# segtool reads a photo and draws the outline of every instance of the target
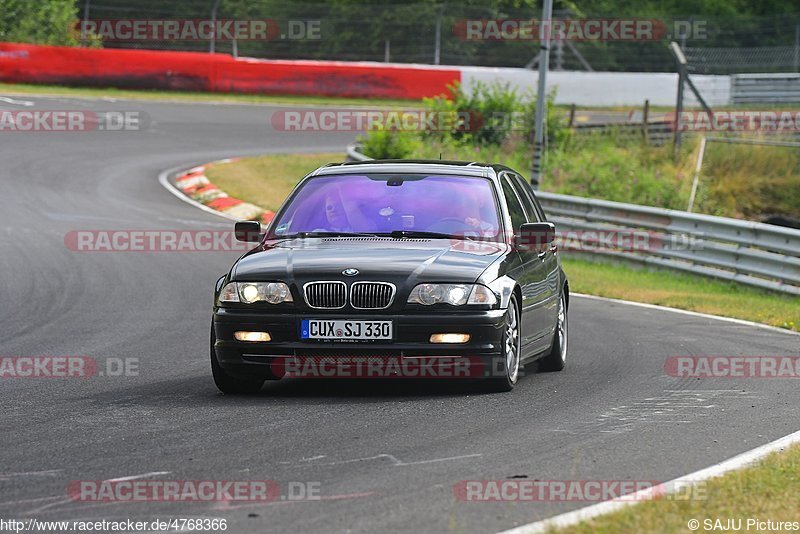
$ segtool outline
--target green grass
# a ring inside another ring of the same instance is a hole
[[[542,190],[559,193],[631,203],[658,206],[673,209],[686,209],[690,192],[692,159],[688,157],[677,163],[673,160],[671,147],[650,147],[640,142],[620,141],[612,135],[573,135],[562,146],[547,153],[541,185]],[[440,153],[444,159],[490,162],[501,162],[529,177],[532,160],[527,145],[518,139],[509,141],[500,146],[479,146],[435,141],[413,145],[415,157],[438,159]]]
[[[756,466],[734,472],[709,481],[702,487],[704,499],[673,499],[668,497],[641,503],[561,531],[572,533],[684,533],[690,519],[699,520],[702,527],[706,519],[758,517],[775,521],[797,521],[800,508],[800,446],[785,453],[771,455]],[[699,276],[605,262],[594,262],[567,256],[561,259],[573,292],[630,300],[743,319],[798,331],[800,327],[800,305],[798,298]],[[211,168],[207,173],[212,181],[233,195],[266,208],[274,210],[300,178],[309,171],[328,161],[340,159],[338,154],[304,154],[300,155],[274,155],[243,159]]]
[[[210,181],[232,196],[254,204],[268,210],[275,211],[293,188],[307,173],[329,162],[338,162],[344,160],[344,150],[342,153],[302,154],[285,154],[246,158],[228,163],[214,165],[205,172]]]
[[[624,264],[589,261],[585,259],[571,258],[567,255],[562,257],[562,262],[570,283],[570,291],[660,305],[715,315],[737,318],[793,330],[800,331],[800,301],[797,297],[749,287],[738,283],[721,281],[702,276],[648,268],[637,268]]]
[[[680,153],[675,159],[671,141],[660,147],[645,145],[641,139],[616,133],[604,134],[574,133],[561,129],[558,143],[549,147],[544,160],[541,187],[544,191],[680,210],[687,210],[701,136],[686,136]],[[694,211],[700,213],[758,221],[775,214],[800,219],[800,152],[795,148],[755,145],[724,144],[712,142],[707,145]],[[412,132],[394,133],[379,131],[368,134],[364,147],[369,155],[388,153],[395,157],[413,157],[502,163],[528,176],[532,161],[532,147],[519,133],[511,134],[499,144],[476,143],[474,138],[456,139],[441,135],[424,137]],[[769,139],[765,136],[749,135],[748,139]]]
[[[637,268],[632,265],[590,261],[567,256],[563,257],[564,268],[570,278],[571,291],[661,305],[716,315],[738,318],[794,330],[800,330],[800,298],[750,287],[738,283],[721,281],[702,276],[648,268]],[[231,195],[269,210],[276,210],[294,186],[305,174],[326,163],[343,160],[343,153],[271,155],[243,159],[230,163],[217,165],[207,170],[207,175],[212,182]]]
[[[152,90],[137,90],[110,88],[72,87],[56,85],[44,85],[0,83],[0,95],[60,96],[84,98],[108,98],[140,100],[187,102],[215,102],[257,104],[277,104],[315,106],[329,105],[333,106],[412,107],[417,108],[421,106],[420,101],[396,99],[326,97],[315,96],[242,94],[201,92]]]
[[[643,502],[574,526],[550,532],[565,532],[581,534],[608,533],[684,533],[691,532],[687,525],[692,518],[700,522],[699,532],[714,531],[704,529],[704,521],[721,519],[724,526],[728,519],[742,519],[741,532],[766,532],[766,530],[756,530],[752,525],[748,530],[746,522],[748,518],[777,521],[800,522],[800,447],[796,446],[781,453],[773,453],[754,466],[731,472],[721,477],[708,480],[702,488],[702,493],[690,494],[698,498],[681,499],[659,498],[652,501]]]
[[[700,137],[687,138],[678,160],[674,160],[671,143],[658,147],[645,145],[638,140],[619,138],[614,135],[583,134],[568,136],[560,147],[553,147],[546,156],[541,186],[542,190],[558,193],[681,210],[687,209]],[[752,220],[771,215],[782,215],[800,218],[800,151],[792,148],[708,143],[706,150],[694,212]],[[444,141],[395,141],[416,157],[439,159],[440,153],[444,159],[497,162],[503,163],[528,176],[532,160],[529,145],[513,138],[499,146],[477,146]]]
[[[698,211],[715,215],[726,215],[731,214],[745,218],[757,218],[763,214],[781,214],[800,218],[800,152],[798,148],[724,144],[712,142],[707,145],[697,198]]]

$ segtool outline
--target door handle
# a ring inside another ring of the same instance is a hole
[[[546,249],[542,251],[537,254],[538,258],[543,260],[546,255],[549,252],[554,253],[558,250],[557,244],[553,243]]]

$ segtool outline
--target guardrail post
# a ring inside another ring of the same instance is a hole
[[[674,157],[678,157],[681,143],[681,132],[682,128],[681,121],[681,117],[683,110],[683,103],[684,87],[686,76],[686,69],[687,61],[679,45],[674,40],[670,44],[670,48],[676,60],[678,67],[678,82],[676,108],[676,113],[674,125],[675,129],[673,147]]]
[[[549,49],[551,40],[552,24],[552,0],[544,0],[542,22],[539,33],[540,41],[540,51],[538,75],[538,88],[536,97],[534,153],[530,181],[533,189],[538,190],[540,185],[541,171],[541,165],[544,147],[544,126],[546,119],[546,79],[549,63]]]
[[[212,29],[212,34],[209,46],[209,53],[214,54],[216,46],[216,25],[217,13],[220,2],[220,0],[214,0],[212,7],[211,13]]]
[[[86,47],[87,38],[86,25],[88,22],[90,10],[90,0],[85,0],[84,7],[83,21],[81,25],[81,47]]]
[[[440,64],[441,48],[441,33],[442,13],[443,7],[439,7],[436,14],[435,33],[435,41],[434,62],[435,66]]]

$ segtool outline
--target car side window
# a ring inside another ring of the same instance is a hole
[[[532,218],[531,222],[546,222],[545,216],[533,194],[530,184],[526,183],[522,177],[516,174],[512,174],[511,176],[525,208],[527,212]]]
[[[507,174],[501,179],[502,188],[511,219],[514,233],[517,234],[522,224],[528,222],[527,214],[511,183]]]

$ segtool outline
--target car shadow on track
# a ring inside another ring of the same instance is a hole
[[[416,379],[330,379],[285,379],[278,381],[266,382],[261,391],[255,396],[261,397],[309,398],[329,397],[334,398],[390,398],[395,397],[404,399],[451,396],[460,396],[472,394],[487,394],[487,389],[481,381],[462,379],[457,380],[435,379],[424,380]]]
[[[244,395],[229,395],[220,393],[208,377],[195,375],[174,379],[166,379],[137,386],[126,387],[86,396],[82,399],[107,405],[122,406],[140,405],[153,406],[183,406],[197,408],[232,405],[241,406],[276,404],[317,405],[321,402],[374,403],[423,400],[433,398],[464,398],[472,396],[503,396],[487,392],[486,386],[480,380],[464,379],[456,380],[434,379],[286,379],[266,382],[260,393]],[[521,378],[518,388],[523,386],[529,378]]]

